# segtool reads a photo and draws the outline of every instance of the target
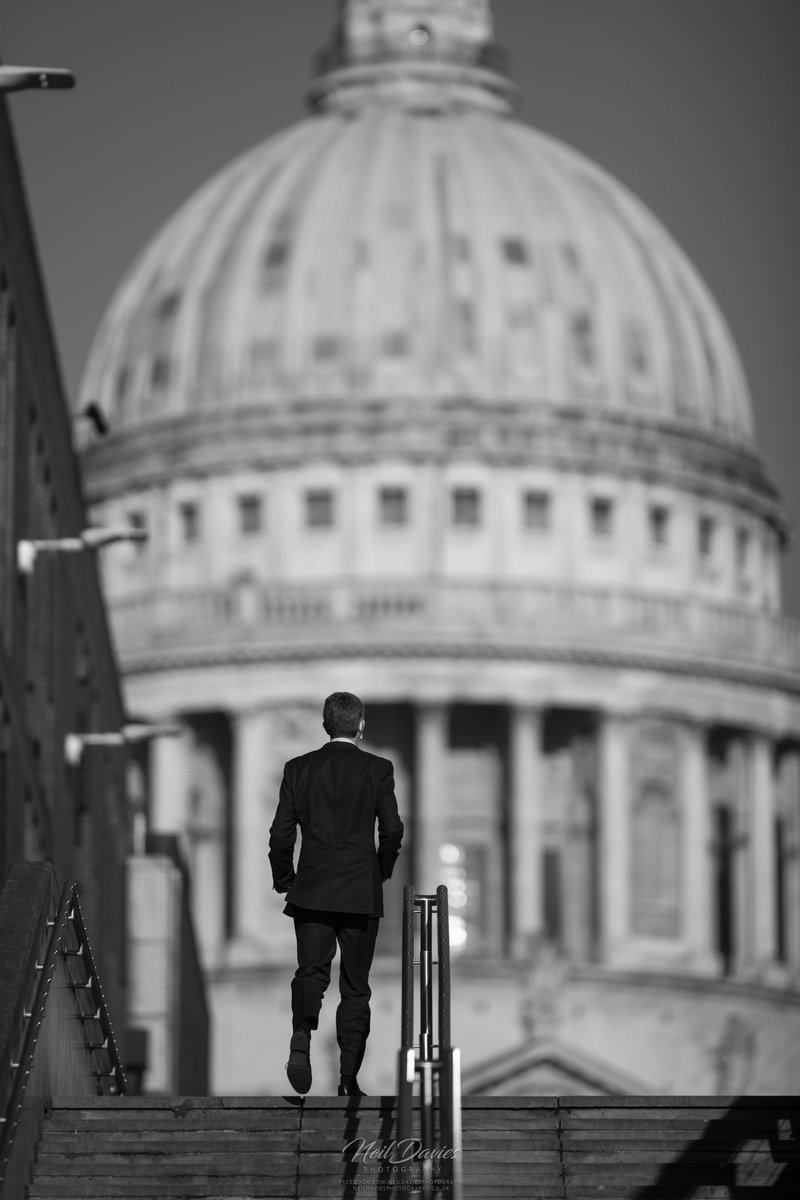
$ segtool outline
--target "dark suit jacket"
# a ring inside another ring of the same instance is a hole
[[[402,840],[403,830],[394,793],[393,764],[388,760],[362,750],[352,743],[333,741],[286,763],[277,810],[270,830],[269,855],[275,891],[287,893],[287,903],[302,908],[383,916],[382,882],[391,876]],[[296,874],[293,867],[293,852],[298,824],[303,834]],[[378,849],[375,845],[376,820],[378,831]]]

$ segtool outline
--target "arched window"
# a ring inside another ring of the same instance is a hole
[[[643,783],[634,806],[633,821],[633,929],[635,934],[649,937],[674,938],[680,934],[680,821],[675,795],[662,781],[651,780]]]

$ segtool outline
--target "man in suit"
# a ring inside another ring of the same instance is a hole
[[[391,877],[404,832],[396,805],[392,762],[358,748],[365,726],[364,704],[352,693],[336,692],[325,700],[322,725],[330,739],[327,745],[293,759],[285,765],[279,801],[270,832],[269,855],[275,891],[287,894],[284,912],[294,918],[298,964],[291,986],[293,1030],[286,1073],[294,1090],[303,1095],[311,1088],[310,1037],[316,1027],[337,944],[340,951],[340,1000],[335,1017],[340,1052],[340,1095],[362,1095],[357,1078],[370,1028],[369,977],[383,904],[382,883]],[[296,872],[293,853],[298,825],[303,835]]]

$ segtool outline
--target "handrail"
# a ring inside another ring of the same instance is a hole
[[[415,895],[413,886],[404,887],[402,956],[401,1046],[398,1057],[398,1138],[401,1143],[412,1140],[414,1085],[418,1080],[420,1129],[416,1159],[420,1170],[420,1195],[424,1200],[443,1195],[460,1200],[463,1192],[461,1173],[461,1091],[460,1050],[451,1044],[450,1006],[451,1002],[448,892],[444,884],[437,887],[436,895]],[[418,1047],[414,1047],[414,965],[419,965],[419,1022]],[[433,1011],[433,966],[438,966],[438,1040],[434,1040]],[[415,916],[418,910],[420,914],[420,958],[414,960]],[[437,960],[433,959],[432,925],[434,910],[437,918]],[[437,1094],[434,1081],[438,1081],[438,1137],[436,1132],[435,1109]],[[403,1180],[404,1190],[407,1195],[408,1180]]]
[[[37,1046],[51,1030],[45,1025],[49,999],[52,1023],[63,1013],[57,990],[51,995],[51,985],[57,972],[66,975],[66,983],[72,993],[73,1005],[68,1017],[79,1021],[81,1028],[82,1051],[88,1055],[96,1094],[124,1095],[127,1082],[89,940],[75,883],[66,883],[62,889],[54,918],[46,920],[50,933],[41,963],[35,946],[33,967],[38,977],[33,1004],[24,1013],[18,1058],[10,1063],[12,1081],[0,1130],[0,1197],[3,1191],[26,1106],[26,1092],[34,1072]],[[74,1071],[74,1061],[68,1059],[71,1048],[63,1036],[54,1040],[64,1043],[65,1070]],[[58,1071],[48,1064],[49,1084],[58,1083]]]
[[[85,1040],[86,1048],[93,1054],[101,1056],[94,1074],[97,1081],[98,1094],[124,1095],[127,1089],[127,1081],[122,1060],[113,1030],[102,986],[100,982],[75,884],[67,885],[72,906],[68,916],[78,937],[79,944],[77,951],[62,951],[62,953],[83,959],[86,979],[80,983],[73,981],[73,990],[76,995],[91,995],[91,1011],[82,1010],[79,1018],[85,1026],[94,1022],[100,1025],[103,1037],[100,1043]]]

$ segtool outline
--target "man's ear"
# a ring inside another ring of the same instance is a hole
[[[365,727],[365,718],[362,717],[359,723],[358,730],[362,735]]]

